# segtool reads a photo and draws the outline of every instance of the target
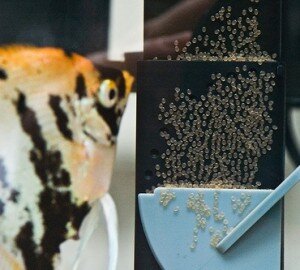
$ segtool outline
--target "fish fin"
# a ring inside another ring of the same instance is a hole
[[[109,252],[109,260],[108,269],[111,270],[117,270],[118,254],[118,217],[117,213],[116,206],[113,199],[109,193],[108,193],[104,195],[104,196],[101,200],[101,202],[103,209],[106,222],[108,238]]]
[[[80,262],[81,256],[87,245],[93,234],[96,229],[99,222],[100,211],[99,207],[100,206],[95,203],[92,207],[91,211],[83,222],[82,227],[85,227],[82,237],[80,235],[80,242],[72,268],[74,270],[78,270]]]
[[[108,270],[116,270],[117,266],[118,258],[118,220],[116,207],[111,195],[107,193],[98,201],[96,201],[88,218],[86,226],[87,226],[86,230],[83,237],[80,241],[81,242],[73,265],[73,270],[79,270],[80,257],[88,242],[91,238],[96,228],[99,223],[100,213],[100,207],[102,207],[106,223],[106,227],[108,238],[108,251],[109,257],[108,266]]]

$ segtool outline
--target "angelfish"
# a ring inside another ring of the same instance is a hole
[[[117,137],[121,119],[134,78],[127,72],[95,66],[91,61],[75,53],[69,53],[59,48],[42,48],[15,45],[0,48],[0,270],[26,269],[33,270],[47,270],[56,269],[60,261],[60,245],[68,239],[78,239],[81,225],[95,203],[105,197],[109,189],[114,161]]]

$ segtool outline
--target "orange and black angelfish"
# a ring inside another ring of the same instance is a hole
[[[91,209],[91,205],[107,193],[110,183],[115,154],[116,140],[122,115],[124,111],[133,80],[129,72],[103,68],[97,68],[87,59],[75,53],[67,53],[63,50],[54,48],[41,48],[14,45],[0,48],[0,270],[25,269],[55,269],[60,263],[60,244],[69,238],[77,239],[80,226]]]

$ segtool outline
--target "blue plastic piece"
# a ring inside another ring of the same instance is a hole
[[[234,246],[223,255],[214,247],[210,244],[212,236],[210,232],[210,226],[221,231],[224,225],[223,223],[215,220],[213,214],[207,220],[207,225],[205,229],[199,229],[197,246],[191,250],[196,224],[196,214],[187,208],[188,199],[191,193],[196,194],[200,193],[204,195],[204,200],[213,213],[214,197],[216,190],[210,189],[194,189],[176,188],[177,189],[157,188],[153,194],[139,194],[139,205],[141,218],[146,237],[155,257],[163,269],[168,270],[180,270],[185,269],[192,270],[196,269],[203,270],[255,270],[259,269],[274,270],[280,270],[281,246],[281,206],[279,202],[266,214],[239,240],[238,244]],[[230,227],[234,227],[239,223],[260,203],[273,191],[270,190],[219,190],[219,211],[224,213],[228,222]],[[233,209],[232,197],[238,199],[246,195],[251,195],[251,203],[241,215]],[[175,198],[168,203],[165,207],[160,203],[161,197],[161,192],[170,192],[175,194]]]
[[[264,215],[296,185],[300,180],[300,165],[269,195],[242,221],[235,227],[233,231],[229,234],[221,241],[217,247],[218,250],[223,253],[225,252],[246,232]]]

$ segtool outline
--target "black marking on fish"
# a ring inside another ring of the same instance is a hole
[[[76,117],[76,115],[77,115],[73,104],[69,95],[66,95],[65,97],[68,104],[72,113],[72,115]]]
[[[55,116],[56,120],[56,124],[58,128],[61,133],[66,139],[71,140],[73,139],[73,134],[71,130],[70,130],[68,126],[69,120],[68,116],[65,111],[61,108],[60,103],[61,105],[61,97],[59,96],[51,95],[49,100],[49,104]]]
[[[72,224],[74,229],[78,232],[82,224],[83,219],[85,218],[90,209],[90,207],[88,203],[86,202],[79,207],[75,207],[71,210],[73,210],[72,215]]]
[[[11,192],[10,196],[8,200],[13,201],[11,202],[17,203],[19,198],[20,194],[17,190],[13,189]]]
[[[42,182],[43,186],[47,186],[50,181],[53,185],[57,187],[68,187],[71,183],[69,174],[66,170],[62,168],[63,161],[62,160],[61,153],[58,151],[51,151],[41,152],[40,149],[34,149],[30,151],[30,159],[34,165],[36,173],[39,177]]]
[[[21,92],[20,91],[19,96],[19,97],[16,103],[17,112],[19,115],[21,123],[21,125],[26,134],[30,135],[30,137],[32,141],[36,148],[43,152],[47,151],[46,150],[46,142],[43,137],[41,131],[41,129],[39,125],[36,117],[35,112],[26,106],[26,99],[25,95]]]
[[[69,221],[77,231],[79,229],[84,218],[90,210],[90,206],[86,203],[78,206],[72,202],[71,194],[69,191],[61,192],[56,189],[57,186],[67,186],[71,185],[70,174],[62,167],[63,163],[61,153],[56,150],[47,150],[47,143],[42,135],[41,130],[34,111],[26,105],[26,96],[20,92],[18,101],[16,103],[17,112],[19,114],[22,127],[25,132],[31,139],[33,143],[33,149],[30,150],[29,157],[34,167],[36,175],[40,178],[43,190],[40,194],[38,205],[43,216],[44,232],[40,247],[37,247],[33,240],[33,223],[27,223],[20,231],[16,238],[16,243],[22,252],[27,269],[48,270],[53,270],[53,258],[59,251],[59,245],[67,239],[67,225]],[[42,252],[38,252],[39,248]]]
[[[0,190],[1,188],[5,189],[9,189],[9,185],[6,178],[7,178],[7,174],[6,169],[4,165],[4,163],[2,158],[0,158]],[[5,203],[0,199],[0,216],[4,213],[5,209]]]
[[[73,56],[73,52],[69,50],[64,48],[63,51],[65,55],[66,56],[70,58]]]
[[[40,202],[40,206],[47,209],[43,214],[45,226],[46,231],[41,244],[43,251],[47,254],[52,254],[51,258],[60,251],[59,248],[60,244],[67,239],[67,223],[70,221],[74,229],[78,232],[83,220],[89,211],[91,207],[86,203],[82,204],[81,206],[77,206],[72,203],[71,196],[71,192],[56,192],[49,188],[45,188],[45,191],[41,193]],[[51,206],[49,209],[49,202],[51,202]]]
[[[85,130],[83,130],[83,133],[88,137],[94,142],[97,142],[97,139],[88,132]]]
[[[4,160],[0,158],[0,183],[1,183],[3,188],[4,188],[8,187],[7,178],[6,180],[7,174],[3,161]]]
[[[95,105],[98,113],[102,118],[103,116],[104,121],[109,125],[112,135],[115,136],[118,134],[119,127],[117,123],[117,116],[115,113],[115,107],[110,108],[106,108],[102,106],[98,101]]]
[[[116,112],[117,117],[121,117],[123,115],[124,111],[124,109],[118,109]]]
[[[16,90],[20,92],[19,93],[18,99],[16,103],[16,106],[18,114],[21,114],[25,112],[26,111],[26,107],[25,100],[26,98],[24,94],[18,90]]]
[[[7,73],[4,69],[0,68],[0,80],[7,80],[8,77]]]
[[[0,200],[0,216],[3,215],[5,209],[5,205],[1,199]]]
[[[78,95],[79,99],[80,99],[87,96],[85,80],[82,74],[79,74],[76,79],[76,86],[75,91]]]
[[[24,262],[26,269],[41,269],[43,268],[38,268],[38,262],[36,259],[36,252],[37,247],[33,240],[33,225],[31,222],[27,222],[20,230],[20,231],[15,241],[17,246],[22,252],[23,258],[24,258]]]

